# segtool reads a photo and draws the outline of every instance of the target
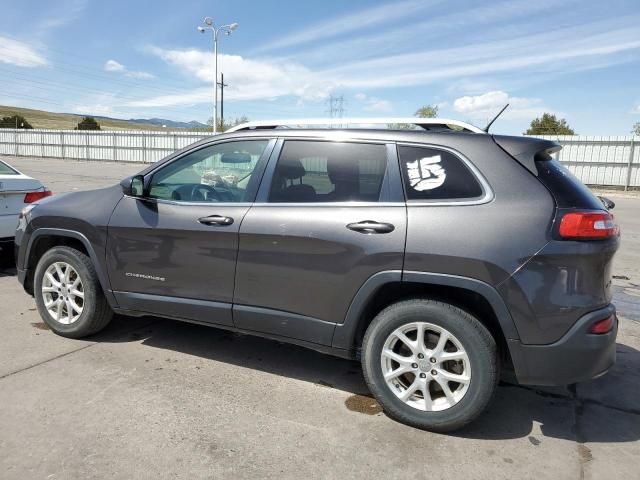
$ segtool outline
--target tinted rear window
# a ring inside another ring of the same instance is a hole
[[[603,205],[583,183],[579,180],[565,167],[558,160],[546,160],[542,161],[536,161],[536,166],[538,173],[538,177],[543,184],[547,187],[554,197],[558,207],[563,208],[603,209]]]
[[[443,200],[469,199],[481,197],[483,192],[478,180],[460,158],[447,151],[423,147],[399,146],[398,150],[407,200]]]
[[[0,161],[0,175],[16,175],[19,173],[13,169],[3,162]]]

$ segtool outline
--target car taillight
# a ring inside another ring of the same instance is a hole
[[[619,235],[619,228],[614,221],[613,215],[608,212],[597,212],[589,211],[587,212],[571,212],[567,213],[562,217],[559,228],[559,235],[564,239],[576,239],[581,240],[596,239],[603,239]]]
[[[34,202],[41,199],[52,195],[52,192],[49,190],[45,190],[41,191],[31,192],[25,194],[24,201],[25,204],[33,203]]]
[[[590,334],[604,334],[609,332],[613,329],[615,322],[616,317],[614,313],[608,317],[604,319],[598,321],[593,324],[590,330]]]

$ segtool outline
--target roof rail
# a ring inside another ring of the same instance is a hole
[[[468,123],[456,120],[433,118],[405,117],[397,118],[322,118],[300,119],[277,120],[253,121],[237,125],[225,131],[228,133],[245,130],[260,129],[274,129],[280,127],[323,126],[338,126],[341,128],[347,128],[347,125],[377,125],[406,124],[418,126],[426,130],[457,130],[484,134],[486,132],[479,128]]]

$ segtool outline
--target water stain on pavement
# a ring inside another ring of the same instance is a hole
[[[371,397],[362,395],[354,394],[345,400],[345,405],[348,410],[369,415],[375,415],[381,413],[383,410],[379,403],[375,399]]]
[[[50,328],[43,322],[31,322],[31,326],[32,326],[37,329],[42,330],[50,330]]]

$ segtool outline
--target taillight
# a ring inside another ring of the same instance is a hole
[[[25,194],[24,201],[25,204],[33,203],[34,202],[41,199],[52,195],[52,192],[49,190],[45,190],[41,191],[31,192]]]
[[[614,313],[608,317],[604,319],[598,321],[593,324],[590,330],[590,334],[604,334],[609,332],[613,329],[615,322],[616,317]]]
[[[562,217],[559,228],[559,235],[564,239],[576,239],[581,240],[596,239],[603,239],[619,235],[619,229],[615,222],[612,214],[604,211],[600,212],[589,211],[587,212],[571,212],[567,213]]]

